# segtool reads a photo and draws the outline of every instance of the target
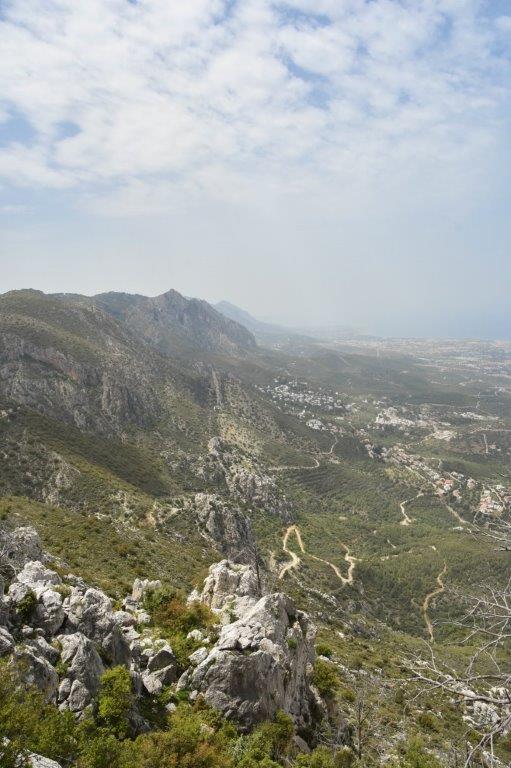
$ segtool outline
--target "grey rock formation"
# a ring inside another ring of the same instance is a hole
[[[82,711],[92,700],[98,691],[101,677],[105,669],[102,661],[93,643],[84,635],[80,633],[75,633],[70,635],[59,635],[57,640],[61,646],[61,660],[66,668],[65,676],[71,682],[68,697],[63,696],[67,687],[59,686],[59,701],[65,701],[68,708],[76,712]]]
[[[42,656],[36,654],[32,648],[22,646],[15,651],[15,657],[19,664],[25,684],[35,686],[42,691],[46,700],[52,702],[56,701],[56,697],[59,683],[58,675],[56,671],[49,661]]]
[[[192,667],[187,670],[178,683],[178,687],[200,692],[209,704],[248,729],[265,719],[271,719],[279,709],[291,715],[299,728],[311,724],[316,706],[315,693],[311,685],[314,657],[315,629],[306,615],[297,609],[292,601],[282,593],[259,597],[257,580],[252,568],[223,561],[211,568],[206,580],[202,600],[224,616],[239,617],[223,626],[217,643],[206,655],[203,648],[192,661]]]
[[[248,728],[266,719],[271,719],[279,709],[291,715],[298,727],[308,726],[312,719],[312,694],[310,689],[314,651],[314,629],[304,614],[296,610],[294,605],[283,593],[262,597],[248,612],[235,622],[223,627],[217,644],[207,656],[185,679],[187,688],[201,692],[207,703]]]
[[[82,589],[78,587],[73,589],[70,596],[64,602],[64,609],[66,613],[66,631],[71,632],[79,632],[95,642],[102,650],[112,664],[127,664],[129,660],[129,648],[120,628],[113,610],[111,601],[102,591],[92,588]]]
[[[5,597],[0,596],[0,607],[8,605],[7,624],[0,631],[0,655],[13,654],[20,663],[25,682],[41,689],[47,700],[82,717],[97,696],[104,671],[109,666],[122,664],[130,670],[134,690],[139,696],[160,694],[164,687],[176,683],[178,665],[173,650],[166,640],[154,636],[150,628],[140,626],[144,593],[159,584],[136,579],[131,595],[124,602],[124,611],[114,610],[111,600],[102,592],[73,576],[63,582],[56,573],[38,560],[27,562],[13,580]],[[189,658],[190,665],[177,684],[178,689],[188,688],[192,699],[201,693],[207,702],[248,729],[262,720],[272,718],[279,708],[290,714],[299,728],[309,725],[320,702],[311,683],[315,631],[307,616],[298,610],[290,599],[280,593],[263,596],[255,569],[248,565],[224,560],[211,567],[201,595],[194,595],[218,614],[221,625],[218,641],[212,644],[198,629],[190,633],[190,639],[202,644]],[[148,725],[135,710],[132,719],[133,733],[143,731]],[[30,605],[29,616],[25,608],[28,595]]]
[[[12,652],[14,648],[14,639],[12,635],[4,628],[0,626],[0,657],[7,654]]]
[[[39,537],[36,530],[30,526],[19,527],[12,532],[0,531],[0,551],[2,554],[2,562],[10,565],[14,571],[22,567],[27,561],[40,560],[44,557]]]
[[[34,753],[29,753],[28,758],[31,768],[61,768],[60,764],[50,759]]]
[[[261,597],[261,591],[255,570],[251,566],[235,563],[228,560],[224,560],[211,566],[202,591],[201,600],[213,610],[218,611],[225,611],[237,618]]]
[[[218,496],[213,494],[200,493],[195,496],[193,504],[199,530],[204,535],[225,555],[231,559],[254,564],[255,552],[255,545],[252,533],[250,521],[246,515],[239,509],[228,504]]]
[[[255,507],[264,508],[268,511],[286,520],[289,513],[289,504],[278,488],[274,478],[266,473],[254,457],[248,457],[241,453],[239,449],[219,437],[213,437],[208,444],[208,456],[213,465],[224,478],[225,483],[231,495],[244,503]]]

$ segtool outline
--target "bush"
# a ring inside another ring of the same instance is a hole
[[[279,710],[276,714],[274,721],[263,723],[256,728],[253,733],[238,742],[236,750],[236,768],[255,768],[260,765],[269,768],[279,765],[275,761],[281,759],[286,755],[294,730],[292,718]]]
[[[23,765],[24,756],[28,750],[40,753],[61,763],[69,762],[76,752],[77,747],[76,728],[74,716],[69,712],[60,712],[56,707],[45,703],[42,693],[34,688],[26,689],[20,670],[1,662],[0,667],[0,765],[5,768]],[[2,738],[9,739],[8,744],[2,742]]]
[[[432,755],[425,750],[420,740],[414,739],[403,746],[403,756],[398,760],[388,764],[389,768],[442,768],[440,762]]]
[[[193,708],[182,703],[169,720],[169,730],[139,736],[132,747],[132,761],[129,765],[138,768],[231,768],[232,761],[228,752],[228,738],[222,728],[217,729],[208,722],[210,711]],[[214,712],[212,718],[214,723],[219,718]]]
[[[329,658],[331,658],[332,654],[332,650],[327,644],[323,643],[318,643],[316,646],[316,652],[319,656],[323,656]]]
[[[296,761],[296,768],[349,768],[353,765],[355,757],[352,751],[349,747],[344,747],[338,750],[333,751],[325,747],[318,747],[309,755],[299,755]]]
[[[175,590],[162,588],[149,593],[144,597],[144,605],[150,614],[154,624],[168,632],[186,634],[195,629],[204,629],[217,623],[217,616],[204,604],[197,601],[188,605],[183,595]]]
[[[334,668],[331,663],[318,659],[314,666],[313,682],[322,696],[328,699],[332,699],[338,689],[339,685],[338,677]]]
[[[97,729],[91,725],[83,729],[82,734],[80,755],[77,764],[77,768],[132,768],[133,764],[130,759],[129,750],[125,747],[125,743],[118,740],[115,736],[104,729]]]
[[[98,700],[98,724],[105,728],[118,738],[123,739],[127,737],[130,729],[129,716],[134,704],[134,696],[132,690],[131,678],[129,672],[125,667],[119,666],[107,670],[102,676]]]
[[[26,623],[30,620],[37,604],[37,598],[35,594],[32,590],[29,590],[17,605],[17,612],[23,621]]]
[[[421,727],[434,732],[439,732],[441,729],[441,723],[437,716],[430,712],[421,712],[416,721],[421,725]]]

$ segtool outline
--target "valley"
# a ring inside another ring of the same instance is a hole
[[[417,734],[441,760],[467,734],[463,708],[447,696],[414,698],[408,707],[398,694],[410,659],[431,644],[448,662],[461,663],[471,651],[457,627],[466,609],[464,595],[505,587],[509,579],[509,553],[498,549],[484,533],[511,513],[511,345],[404,341],[286,339],[257,341],[249,331],[207,305],[171,292],[155,299],[112,294],[89,298],[24,291],[0,295],[0,519],[9,531],[19,525],[32,525],[62,573],[76,573],[120,602],[136,578],[159,580],[166,589],[200,590],[211,566],[223,560],[254,569],[265,594],[284,592],[318,626],[318,655],[335,680],[327,701],[331,723],[355,722],[360,690],[375,712],[375,732],[364,765],[372,766],[394,754],[396,741]],[[499,748],[503,766],[511,754],[503,742]]]

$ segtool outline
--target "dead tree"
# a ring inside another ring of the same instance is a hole
[[[465,768],[478,764],[491,766],[495,764],[494,747],[497,740],[511,732],[511,577],[504,587],[483,586],[478,594],[468,596],[457,593],[452,596],[465,604],[465,611],[461,619],[450,623],[461,631],[464,644],[475,648],[465,668],[461,670],[450,667],[439,659],[437,651],[428,643],[428,652],[409,661],[413,679],[423,689],[444,691],[461,704],[469,721],[480,737],[476,745],[467,742],[465,755],[462,764]],[[471,530],[473,535],[494,543],[496,550],[511,552],[511,523],[506,519],[489,520],[485,526],[475,524]]]

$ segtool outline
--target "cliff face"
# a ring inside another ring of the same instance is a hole
[[[22,405],[49,417],[72,423],[77,427],[107,433],[117,433],[125,423],[147,425],[155,408],[155,390],[150,378],[154,365],[134,339],[105,314],[92,307],[68,305],[35,292],[21,292],[0,297],[0,392],[2,399]]]
[[[91,300],[94,304],[123,322],[138,336],[164,354],[173,354],[182,350],[187,346],[194,349],[219,354],[243,354],[256,346],[254,337],[246,328],[226,317],[204,301],[193,299],[187,299],[173,289],[157,297],[112,293],[98,295]]]
[[[129,426],[149,428],[162,416],[171,388],[187,389],[192,398],[209,397],[209,390],[213,385],[207,367],[202,371],[196,367],[202,355],[223,353],[242,354],[256,346],[249,331],[223,317],[205,302],[185,299],[173,290],[155,299],[123,294],[106,294],[90,299],[78,296],[49,296],[36,291],[19,291],[0,296],[0,395],[3,400],[23,405],[49,417],[70,422],[81,429],[117,435]],[[187,363],[177,362],[175,355],[187,356]]]

